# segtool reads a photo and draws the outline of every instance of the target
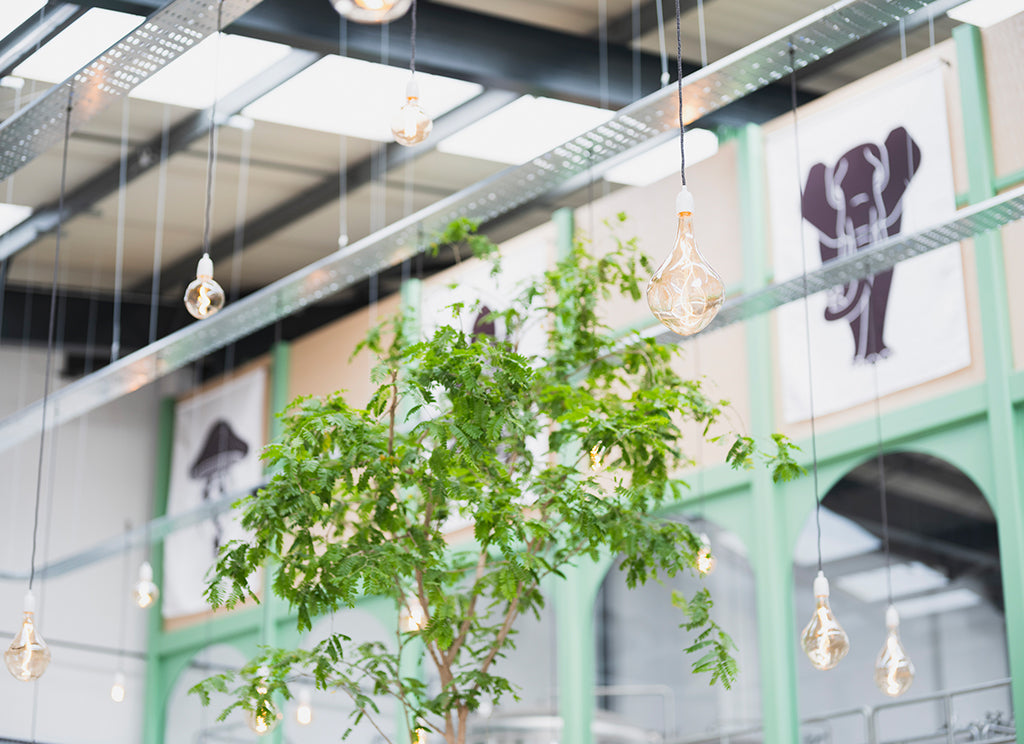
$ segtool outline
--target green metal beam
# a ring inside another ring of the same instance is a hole
[[[990,447],[995,481],[995,498],[1007,629],[1024,628],[1024,545],[1019,538],[1024,532],[1024,506],[1021,499],[1020,447],[1017,438],[1010,382],[1013,360],[1009,321],[1010,317],[1001,233],[993,231],[976,237],[974,241],[988,398]],[[953,30],[957,58],[969,183],[968,195],[973,204],[995,195],[996,183],[987,83],[981,34],[977,27],[962,24]],[[1010,631],[1008,638],[1010,669],[1014,680],[1012,697],[1015,711],[1024,711],[1024,634]]]

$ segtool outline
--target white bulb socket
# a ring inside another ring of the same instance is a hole
[[[688,212],[692,214],[694,211],[694,200],[692,195],[686,186],[683,186],[676,198],[676,212],[681,213]]]
[[[212,278],[213,274],[213,263],[208,253],[204,253],[197,264],[196,277],[203,277]]]
[[[28,591],[24,596],[23,609],[25,613],[35,613],[36,609],[36,603],[35,598],[32,592]]]
[[[418,99],[420,94],[418,84],[414,75],[410,77],[410,78],[407,84],[406,91],[406,97],[411,98]]]
[[[899,615],[894,605],[888,605],[886,612],[886,625],[888,629],[894,630],[899,627]]]
[[[139,573],[139,577],[140,581],[152,582],[153,578],[153,570],[151,565],[148,561],[144,561],[140,566]]]
[[[813,592],[815,597],[824,597],[826,598],[830,596],[830,591],[828,579],[824,575],[823,571],[819,571],[813,582]]]

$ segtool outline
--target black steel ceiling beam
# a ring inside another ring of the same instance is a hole
[[[302,50],[294,50],[280,62],[221,98],[217,104],[218,123],[222,122],[322,57],[319,53]],[[56,229],[59,219],[58,202],[53,202],[36,210],[27,218],[0,237],[0,260],[7,259],[28,247],[40,237]],[[94,177],[68,194],[65,199],[63,221],[89,209],[104,198],[115,192],[119,188],[120,164],[119,159]],[[169,156],[186,148],[208,131],[213,109],[206,109],[193,114],[169,130],[168,151]],[[128,182],[159,165],[162,136],[158,136],[149,142],[134,149],[128,156],[127,176]]]
[[[40,13],[35,13],[0,41],[0,77],[10,75],[13,70],[40,47],[62,31],[86,12],[86,8],[71,3],[49,2]]]
[[[603,99],[598,40],[542,28],[424,0],[419,0],[416,51],[417,70],[477,82],[489,88],[530,93],[595,105]],[[327,0],[266,0],[230,25],[226,31],[326,53],[339,53],[340,19]],[[396,64],[406,64],[410,51],[410,19],[408,14],[385,27],[348,23],[345,29],[348,56],[376,62],[381,61],[382,34],[386,33],[390,60]],[[634,101],[634,50],[622,44],[609,44],[607,60],[608,79],[605,90],[610,106],[616,109]],[[641,91],[645,94],[660,88],[660,59],[656,54],[639,54]],[[84,0],[84,4],[146,15],[161,4],[163,0]],[[697,69],[689,65],[683,74]]]
[[[375,163],[382,161],[382,171],[386,172],[400,167],[433,151],[441,140],[515,100],[518,94],[508,91],[487,91],[437,119],[427,143],[411,148],[393,142],[381,146],[383,154],[378,151],[349,167],[343,179],[340,170],[324,178],[320,182],[249,220],[242,228],[245,239],[245,249],[339,198],[343,180],[349,193],[370,183],[375,173]],[[198,247],[180,260],[164,268],[161,273],[161,283],[163,287],[184,286],[194,278],[196,257],[202,250]],[[219,236],[211,242],[209,253],[214,262],[231,258],[235,248],[235,231],[231,230]],[[151,286],[151,280],[146,280],[134,289],[143,291]]]

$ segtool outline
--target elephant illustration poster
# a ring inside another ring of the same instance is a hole
[[[259,369],[179,402],[176,408],[170,484],[167,513],[173,515],[187,513],[207,503],[238,495],[263,483],[263,469],[259,457],[265,439],[266,371]],[[208,609],[203,597],[206,573],[213,564],[220,548],[230,540],[242,538],[244,534],[233,513],[222,513],[193,527],[185,528],[170,535],[165,542],[163,615],[167,618],[196,614]]]
[[[766,137],[766,157],[770,181],[771,230],[775,281],[784,281],[802,274],[801,247],[809,272],[826,262],[855,254],[889,237],[922,229],[948,218],[956,208],[942,71],[935,63],[799,118],[799,174],[792,125],[777,128]],[[883,395],[944,376],[971,364],[960,246],[956,243],[900,263],[893,269],[813,295],[809,301],[815,413],[832,413],[864,402],[874,397],[873,364],[878,363],[879,389]],[[779,308],[777,315],[783,418],[789,423],[810,417],[804,306],[802,300]]]

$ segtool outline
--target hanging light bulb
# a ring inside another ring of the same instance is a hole
[[[876,685],[885,694],[891,697],[898,697],[908,690],[913,681],[915,670],[902,645],[899,635],[899,615],[894,605],[889,605],[886,612],[887,638],[876,660],[874,677]]]
[[[601,471],[603,468],[603,455],[599,445],[596,445],[589,450],[590,466],[591,470],[596,471]]]
[[[10,673],[17,679],[24,681],[32,681],[41,677],[46,670],[51,659],[50,650],[36,629],[34,620],[35,602],[33,594],[29,591],[25,594],[23,624],[4,655],[5,663]]]
[[[132,591],[132,595],[135,602],[140,609],[147,609],[153,605],[159,597],[160,592],[158,587],[153,580],[153,571],[150,562],[146,561],[141,564],[139,571],[139,578]]]
[[[187,287],[184,300],[188,312],[197,319],[204,319],[214,314],[223,307],[225,300],[225,292],[213,278],[213,264],[208,254],[204,253],[197,265],[196,277]]]
[[[391,131],[397,143],[406,146],[412,146],[423,142],[431,132],[433,124],[431,119],[419,104],[419,91],[415,76],[411,76],[407,85],[406,94],[407,101],[396,113],[392,120]]]
[[[425,611],[417,597],[412,597],[401,610],[400,615],[400,625],[405,632],[413,632],[423,630],[427,624]]]
[[[706,261],[696,246],[693,231],[694,200],[685,185],[677,196],[678,227],[674,248],[652,277],[647,289],[647,298],[650,309],[657,319],[670,330],[682,336],[693,335],[704,329],[716,315],[724,300],[724,286],[720,276]]]
[[[705,533],[702,533],[698,536],[702,546],[698,550],[696,562],[697,569],[702,575],[706,575],[712,572],[717,564],[717,560],[711,553],[711,549],[709,536]]]
[[[110,690],[110,695],[113,702],[120,703],[124,701],[126,693],[125,680],[125,675],[121,672],[117,672],[114,677],[114,681]]]
[[[813,584],[816,606],[813,617],[803,631],[801,643],[804,651],[816,669],[823,670],[833,669],[849,650],[849,641],[847,635],[834,616],[829,605],[829,583],[823,572],[819,570]]]
[[[387,23],[404,15],[412,4],[412,0],[331,0],[336,11],[346,19],[360,23],[371,24]]]
[[[302,686],[298,693],[299,704],[296,710],[296,720],[298,724],[305,726],[311,724],[313,715],[311,703],[311,695],[308,688]]]
[[[250,729],[259,736],[265,734],[276,728],[282,716],[271,701],[266,701],[265,705],[267,713],[259,713],[254,709],[246,711],[246,722]],[[265,682],[270,676],[269,666],[261,666],[257,671],[257,676],[265,681],[257,685],[256,689],[259,694],[266,695],[268,688]],[[250,702],[255,709],[257,701],[254,698]]]

